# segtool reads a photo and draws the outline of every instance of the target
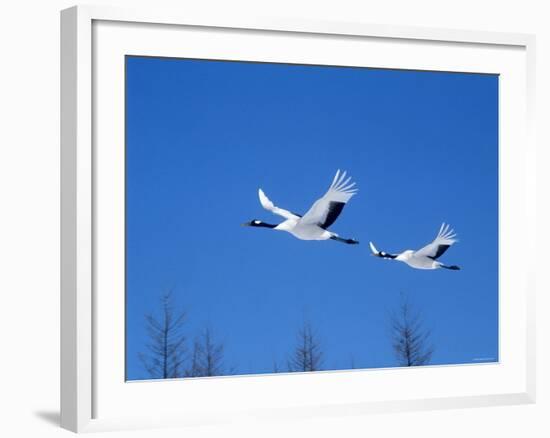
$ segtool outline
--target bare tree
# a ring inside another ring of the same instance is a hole
[[[186,316],[185,312],[176,310],[173,300],[171,292],[168,292],[161,297],[161,304],[160,315],[156,318],[152,313],[145,316],[146,327],[149,339],[147,346],[148,353],[140,353],[139,357],[151,378],[162,379],[184,377],[185,344],[186,338],[183,332],[183,326],[185,322]]]
[[[216,342],[211,329],[207,328],[195,339],[189,367],[185,374],[188,377],[194,377],[217,376],[230,373],[225,369],[224,360],[224,344],[220,342]]]
[[[415,312],[406,297],[402,296],[401,303],[398,311],[391,315],[390,323],[392,346],[395,356],[400,366],[416,366],[425,365],[429,363],[434,352],[434,348],[430,340],[431,334],[430,330],[424,328],[420,314]]]
[[[185,372],[185,377],[197,377],[201,376],[200,362],[201,358],[201,350],[202,352],[201,346],[197,339],[194,342],[189,367]]]
[[[314,371],[322,370],[323,358],[323,354],[320,342],[317,335],[313,329],[310,323],[306,321],[297,333],[297,343],[295,348],[288,361],[288,368],[291,372]]]

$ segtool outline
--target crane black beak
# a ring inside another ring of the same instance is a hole
[[[246,223],[242,223],[241,226],[245,227],[246,226],[251,226],[249,222],[244,222]]]

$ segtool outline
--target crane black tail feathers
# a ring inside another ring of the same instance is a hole
[[[446,265],[441,265],[441,267],[446,269],[453,270],[460,270],[461,268],[459,266],[455,265],[448,266]]]
[[[349,244],[359,244],[359,241],[358,241],[354,239],[347,239],[341,238],[337,236],[332,236],[330,239],[344,243]]]

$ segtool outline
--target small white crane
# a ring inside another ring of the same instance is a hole
[[[370,242],[370,247],[373,255],[381,258],[401,261],[414,268],[419,269],[436,269],[443,268],[451,270],[459,270],[460,268],[455,265],[446,265],[436,260],[445,253],[445,251],[457,241],[455,231],[451,229],[448,224],[443,223],[436,238],[433,242],[416,251],[412,250],[407,250],[398,254],[392,254],[382,251],[378,251],[372,242]]]

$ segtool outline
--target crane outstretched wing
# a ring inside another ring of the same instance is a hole
[[[283,217],[286,219],[299,219],[300,216],[289,211],[275,206],[271,200],[265,195],[261,188],[258,191],[258,193],[260,202],[263,208],[273,213]]]
[[[429,244],[417,251],[414,255],[425,256],[435,260],[445,253],[446,250],[457,241],[455,231],[449,228],[451,227],[447,224],[443,223],[436,238],[435,238],[433,242]]]
[[[340,170],[338,170],[331,185],[325,195],[316,201],[308,211],[301,219],[301,224],[315,224],[325,229],[331,226],[336,220],[342,211],[345,205],[349,200],[358,190],[354,189],[355,183],[350,183],[351,177],[346,178],[346,172],[340,173]]]

